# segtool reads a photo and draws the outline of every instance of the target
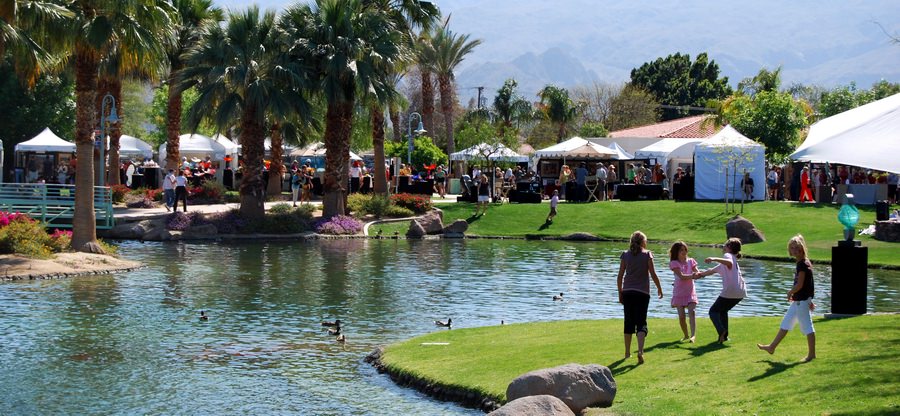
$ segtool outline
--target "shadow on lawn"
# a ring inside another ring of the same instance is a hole
[[[667,349],[673,347],[677,347],[682,345],[682,342],[678,341],[674,341],[670,342],[662,342],[645,348],[644,351],[651,351],[655,349]]]
[[[538,231],[542,231],[548,229],[552,224],[553,223],[549,221],[545,221],[538,229]]]
[[[617,376],[628,372],[638,367],[639,365],[636,361],[632,364],[627,365],[623,365],[627,358],[622,358],[610,364],[608,367],[612,372],[613,376]]]
[[[748,381],[751,382],[757,381],[780,373],[785,371],[802,363],[803,362],[797,362],[789,364],[771,361],[771,360],[762,361],[770,366],[766,371],[759,375],[749,378]]]
[[[727,344],[716,342],[715,341],[710,343],[703,346],[699,346],[691,351],[691,355],[696,357],[701,356],[707,353],[712,352],[726,348],[727,348]]]

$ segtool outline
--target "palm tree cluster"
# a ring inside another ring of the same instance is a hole
[[[263,216],[267,185],[262,180],[264,141],[268,135],[273,141],[273,172],[280,170],[282,141],[301,142],[323,125],[326,149],[324,216],[345,214],[351,129],[355,115],[369,114],[376,157],[375,187],[377,192],[386,192],[384,145],[385,108],[393,118],[406,103],[397,91],[398,79],[416,65],[423,77],[423,97],[429,89],[431,96],[424,103],[425,123],[430,123],[435,101],[431,73],[437,76],[447,133],[447,149],[453,152],[453,70],[481,42],[436,26],[440,13],[432,2],[416,0],[317,0],[312,3],[297,3],[279,14],[254,7],[226,12],[214,6],[213,0],[4,0],[0,6],[0,55],[14,62],[24,84],[30,84],[42,72],[69,71],[74,75],[76,104],[76,211],[73,226],[73,248],[83,251],[102,252],[96,238],[93,191],[95,163],[105,163],[94,156],[95,126],[99,125],[97,110],[107,92],[115,98],[117,115],[125,117],[121,107],[123,79],[162,83],[168,86],[166,167],[175,168],[180,160],[179,137],[183,130],[196,131],[201,122],[213,126],[218,132],[238,134],[243,148],[243,178],[240,189],[242,215],[251,219]],[[118,166],[119,122],[110,126],[110,166]],[[182,93],[193,88],[199,96],[182,121]],[[118,184],[118,172],[111,168],[109,184]]]

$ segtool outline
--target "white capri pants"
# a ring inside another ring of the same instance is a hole
[[[780,328],[786,331],[790,331],[799,323],[801,330],[804,335],[808,335],[815,332],[811,318],[811,312],[809,308],[811,299],[800,301],[792,301],[791,305],[785,315],[781,324]]]

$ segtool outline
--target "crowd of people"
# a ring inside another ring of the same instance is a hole
[[[800,202],[814,202],[822,200],[824,196],[828,196],[836,194],[838,185],[864,184],[887,184],[888,198],[891,204],[897,203],[897,186],[900,181],[900,174],[896,173],[874,171],[856,167],[840,166],[833,166],[826,164],[821,166],[811,165],[805,165],[799,168],[799,174],[795,174],[795,168],[791,165],[767,167],[766,176],[766,197],[770,200],[792,200],[796,193],[796,200]],[[823,191],[828,192],[828,195],[818,195]],[[751,181],[749,189],[753,190]],[[797,181],[791,180],[796,177]]]

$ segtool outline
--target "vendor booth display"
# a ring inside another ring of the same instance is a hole
[[[36,182],[40,177],[49,182],[66,182],[72,173],[67,172],[70,161],[76,150],[76,145],[66,141],[54,134],[49,128],[45,128],[42,132],[30,140],[15,145],[15,182]],[[66,172],[60,173],[61,167],[65,167]]]
[[[651,145],[635,151],[635,158],[640,159],[648,159],[651,166],[658,164],[662,166],[668,178],[673,178],[679,165],[689,165],[693,163],[693,158],[696,145],[705,140],[694,138],[665,138]]]
[[[741,182],[745,172],[749,173],[754,185],[751,199],[761,201],[765,199],[765,147],[758,143],[744,136],[730,126],[726,126],[720,132],[696,145],[695,150],[695,198],[699,200],[722,200],[726,198],[740,200],[742,196]]]
[[[216,181],[222,182],[223,178],[223,168],[225,159],[229,154],[225,147],[220,143],[208,137],[197,134],[182,134],[179,139],[179,152],[182,157],[187,159],[189,163],[197,163],[204,161],[207,156],[210,157],[214,177]],[[166,157],[166,148],[167,144],[163,143],[159,148],[159,163],[164,166]]]
[[[502,144],[495,144],[481,143],[454,153],[449,156],[450,161],[461,161],[484,160],[521,163],[528,162],[528,157],[519,154]]]

